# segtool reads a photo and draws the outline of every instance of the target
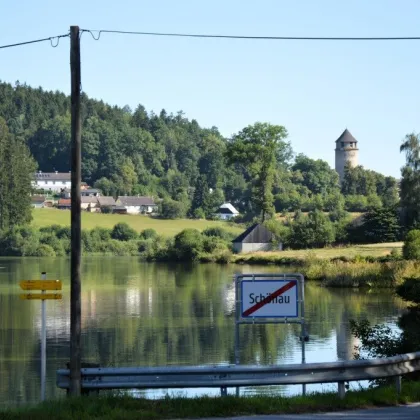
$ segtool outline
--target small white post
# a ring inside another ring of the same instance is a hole
[[[339,383],[338,381],[338,394],[340,399],[344,399],[345,397],[346,391],[345,387],[345,383],[344,381],[340,381]]]
[[[402,380],[401,382],[402,378],[401,375],[399,375],[395,377],[396,389],[397,394],[399,395],[401,394],[402,386]]]
[[[45,308],[46,302],[44,298],[41,301],[41,359],[41,401],[45,401],[46,395],[46,306]],[[46,272],[41,273],[41,280],[46,280]],[[45,290],[42,290],[41,294],[45,294]]]

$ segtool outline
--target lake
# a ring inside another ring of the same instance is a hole
[[[82,265],[82,347],[83,361],[99,363],[102,367],[226,364],[234,362],[234,274],[280,272],[286,269],[273,266],[253,266],[241,265],[145,263],[134,257],[84,257]],[[47,301],[47,398],[58,398],[66,394],[55,386],[55,370],[64,367],[69,358],[70,304],[70,265],[68,259],[0,258],[0,405],[4,407],[38,402],[40,397],[40,352],[41,302],[19,300],[19,280],[40,279],[41,272],[46,270],[48,279],[59,279],[63,281],[63,301]],[[345,289],[326,289],[313,282],[307,282],[305,290],[305,308],[310,338],[306,350],[307,363],[353,359],[355,340],[350,335],[348,325],[350,319],[366,318],[375,323],[384,323],[393,326],[406,305],[390,291],[361,291]],[[301,355],[298,325],[241,325],[241,364],[300,363]],[[293,394],[300,392],[301,386],[269,388],[270,393]],[[219,394],[218,390],[183,390],[170,392],[184,395]],[[135,395],[158,397],[165,395],[169,390],[136,391]],[[308,391],[332,389],[333,385],[308,385]],[[256,389],[242,389],[241,393],[253,393]]]

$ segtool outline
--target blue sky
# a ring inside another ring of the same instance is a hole
[[[134,109],[138,103],[158,113],[163,107],[169,112],[185,111],[187,117],[196,119],[202,126],[217,126],[226,137],[259,120],[286,126],[294,151],[334,163],[334,142],[346,126],[359,141],[360,163],[367,168],[398,177],[405,158],[399,152],[399,144],[407,133],[420,131],[419,108],[420,86],[419,81],[420,41],[392,42],[327,42],[219,40],[129,36],[104,34],[99,41],[94,41],[88,33],[82,36],[82,88],[89,96],[122,106],[127,104]],[[285,36],[419,36],[420,0],[354,0],[350,1],[324,0],[165,0],[75,1],[26,0],[14,1],[0,0],[0,45],[66,33],[71,24],[88,29],[110,29],[165,32],[182,32]],[[18,81],[48,89],[69,92],[69,40],[64,38],[54,50],[48,42],[0,51],[0,80],[12,82]]]

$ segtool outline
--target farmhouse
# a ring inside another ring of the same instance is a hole
[[[121,207],[125,208],[128,214],[150,214],[158,212],[158,207],[155,203],[153,197],[141,196],[119,196],[116,201],[116,205],[120,208]]]
[[[239,253],[242,252],[267,251],[273,249],[273,244],[274,236],[264,225],[256,223],[251,226],[235,239],[232,241],[234,250]],[[279,249],[282,249],[282,246],[280,245]]]
[[[81,209],[86,210],[90,212],[94,212],[98,210],[99,210],[99,206],[97,197],[93,196],[81,196]]]
[[[87,188],[82,190],[81,191],[81,196],[87,196],[96,197],[100,196],[100,192],[98,189],[92,188]]]
[[[58,207],[58,209],[66,210],[70,210],[71,208],[71,199],[65,199],[61,198],[63,199],[59,199],[57,207]]]
[[[101,211],[105,212],[104,209],[109,209],[109,212],[112,212],[116,205],[115,199],[111,196],[98,196],[97,199],[99,207],[101,210]]]
[[[34,189],[50,191],[55,192],[59,192],[63,189],[71,187],[71,176],[70,172],[66,173],[59,173],[58,171],[52,172],[44,172],[40,171],[34,174],[34,180],[32,181],[32,185]]]
[[[239,215],[239,213],[234,206],[230,203],[223,203],[219,208],[216,213],[216,216],[223,220],[229,220]]]

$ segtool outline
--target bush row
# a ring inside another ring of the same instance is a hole
[[[231,246],[232,234],[219,227],[205,229],[202,233],[194,229],[187,229],[181,232],[173,238],[169,238],[159,235],[151,228],[138,233],[126,223],[119,223],[112,229],[97,227],[91,230],[82,230],[81,236],[82,246],[82,252],[86,254],[97,254],[123,256],[140,256],[148,260],[158,260],[162,261],[173,260],[198,260],[202,257],[206,260],[214,260],[223,255],[231,255]],[[0,256],[29,256],[46,257],[70,255],[71,245],[70,239],[71,235],[70,228],[57,225],[53,225],[39,229],[31,227],[15,227],[9,230],[0,232]]]

